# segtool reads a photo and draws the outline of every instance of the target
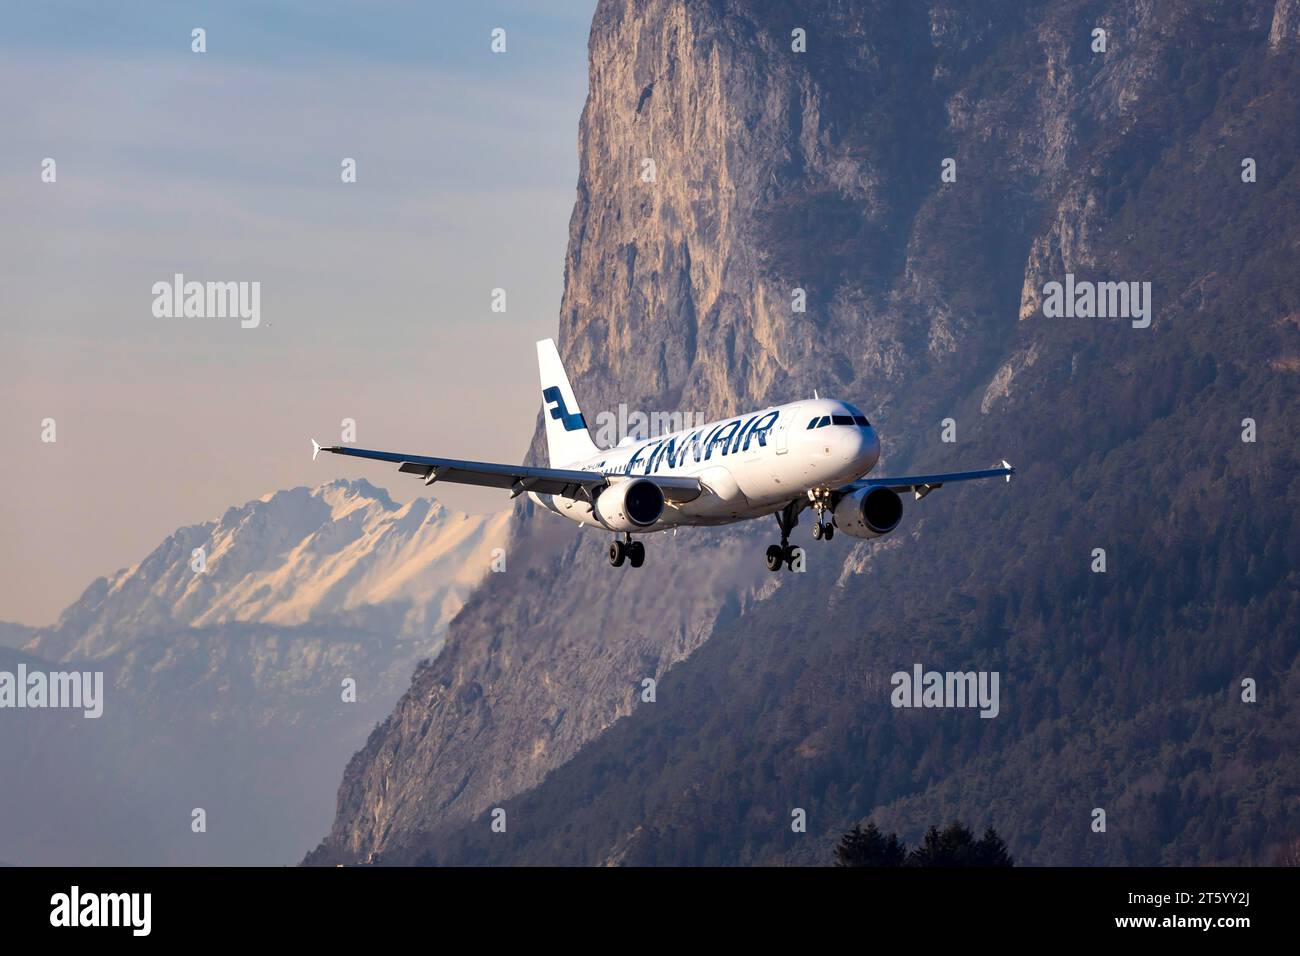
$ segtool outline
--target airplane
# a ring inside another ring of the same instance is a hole
[[[974,471],[893,477],[867,477],[880,458],[880,441],[866,417],[850,403],[820,397],[766,408],[649,439],[624,438],[615,448],[599,449],[593,441],[552,338],[537,343],[549,468],[490,463],[319,444],[312,438],[313,461],[321,451],[399,464],[399,471],[421,477],[427,485],[442,481],[509,489],[513,498],[525,493],[533,503],[567,519],[615,533],[607,555],[612,566],[641,567],[645,560],[645,543],[632,537],[688,526],[714,526],[775,515],[781,542],[767,547],[766,564],[771,572],[795,568],[801,550],[788,542],[801,511],[810,507],[818,514],[811,537],[829,542],[837,529],[858,539],[886,536],[900,524],[903,508],[900,494],[912,493],[918,501],[947,483],[1002,477],[1009,483],[1016,470],[1004,459],[1000,467]]]

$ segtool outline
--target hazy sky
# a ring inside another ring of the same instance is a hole
[[[328,456],[311,463],[309,438],[338,442],[342,418],[356,419],[358,446],[503,461],[521,460],[536,421],[538,392],[534,341],[556,331],[569,214],[575,197],[577,124],[587,86],[586,42],[594,1],[435,3],[223,3],[44,3],[8,6],[0,39],[0,367],[0,619],[46,625],[96,577],[137,562],[171,531],[278,488],[363,475],[404,500],[426,489],[389,466]],[[152,286],[180,272],[189,280],[261,282],[261,325],[245,330],[237,318],[155,318]],[[451,489],[438,494],[450,506],[484,510],[507,506],[500,493]],[[357,160],[357,183],[340,182],[343,158]],[[207,53],[190,52],[194,27],[206,28]],[[507,53],[491,53],[491,31],[506,29]],[[507,313],[491,312],[491,292],[506,289]],[[45,157],[56,161],[57,182],[40,180]],[[41,441],[45,418],[55,419],[57,442]]]

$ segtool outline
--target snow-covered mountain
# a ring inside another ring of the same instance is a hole
[[[179,529],[137,564],[92,583],[52,627],[29,633],[18,625],[3,629],[9,644],[0,643],[0,669],[103,671],[103,717],[87,721],[78,711],[6,710],[0,735],[0,766],[13,769],[0,793],[0,858],[27,864],[282,864],[297,861],[327,826],[343,765],[408,686],[417,661],[437,655],[449,621],[492,565],[494,549],[503,545],[508,514],[471,516],[449,511],[429,498],[400,505],[366,481],[339,481],[274,493],[229,509],[215,520]],[[195,807],[207,812],[209,831],[195,834],[189,825]],[[195,570],[195,550],[202,548],[203,571]]]
[[[115,653],[138,638],[187,627],[202,628],[237,622],[293,626],[305,624],[367,624],[381,614],[385,629],[396,627],[397,636],[437,640],[471,588],[489,568],[493,550],[502,544],[509,511],[487,516],[452,513],[432,499],[420,498],[398,506],[385,491],[364,481],[338,480],[315,487],[280,491],[229,509],[218,519],[178,529],[139,563],[93,582],[53,626],[31,636],[24,649],[48,659],[96,659]],[[195,571],[196,553],[201,548],[204,571]]]

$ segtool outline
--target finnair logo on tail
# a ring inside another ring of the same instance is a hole
[[[543,396],[549,411],[550,417],[561,421],[566,431],[573,431],[587,428],[582,413],[569,413],[564,399],[558,387],[553,386],[543,390]]]

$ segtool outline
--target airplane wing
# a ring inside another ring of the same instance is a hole
[[[836,491],[850,493],[864,488],[877,487],[885,487],[898,493],[913,492],[918,500],[947,483],[999,477],[1004,477],[1009,482],[1016,471],[1007,461],[1003,460],[1000,467],[991,469],[943,474],[862,478]]]
[[[525,491],[591,498],[593,490],[607,484],[607,478],[599,472],[498,464],[359,449],[347,446],[322,446],[313,439],[313,461],[321,451],[396,463],[401,471],[424,479],[426,485],[441,481],[510,489],[514,498]]]

